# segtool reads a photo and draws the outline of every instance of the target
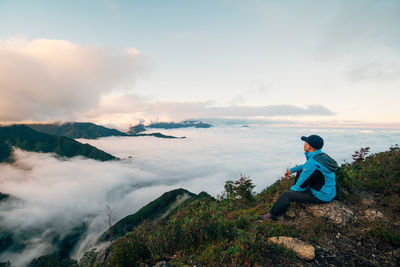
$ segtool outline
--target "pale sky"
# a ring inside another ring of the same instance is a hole
[[[0,102],[0,121],[47,121],[84,120],[107,124],[112,123],[127,124],[143,119],[149,121],[197,118],[244,118],[285,119],[310,122],[386,124],[400,128],[400,87],[400,1],[379,0],[309,1],[214,0],[148,1],[14,1],[0,0],[0,88],[2,95]]]

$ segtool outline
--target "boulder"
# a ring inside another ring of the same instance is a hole
[[[347,207],[342,203],[336,200],[333,201],[328,203],[322,204],[318,204],[306,205],[306,210],[314,216],[317,217],[324,217],[336,223],[336,224],[345,225],[353,218],[354,218],[354,213],[351,209]]]
[[[303,259],[309,261],[313,260],[315,257],[315,248],[311,245],[303,241],[292,238],[290,237],[280,236],[278,237],[271,237],[267,240],[272,243],[281,245],[289,249],[293,250],[300,259]]]

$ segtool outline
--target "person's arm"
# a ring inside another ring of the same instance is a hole
[[[302,171],[305,164],[300,164],[302,165],[299,165],[289,169],[292,173],[295,172]]]
[[[317,165],[313,164],[310,160],[303,165],[302,171],[295,185],[293,185],[290,189],[294,191],[304,191],[306,188],[308,184],[308,182],[307,180],[312,174],[315,170]]]

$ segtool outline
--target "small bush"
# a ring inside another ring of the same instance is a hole
[[[253,190],[255,186],[250,178],[246,176],[241,174],[241,176],[238,180],[234,181],[229,180],[224,184],[225,193],[223,197],[233,200],[237,200],[242,203],[245,204],[251,203],[254,199],[254,194]]]
[[[145,260],[150,258],[151,254],[145,245],[135,240],[125,237],[123,237],[116,240],[113,244],[111,248],[111,252],[109,256],[106,261],[106,266],[119,267],[137,266],[138,265]]]
[[[384,195],[386,195],[399,192],[400,188],[400,150],[398,146],[394,146],[388,151],[371,155],[360,161],[356,161],[351,164],[348,163],[341,166],[337,173],[337,181],[339,190],[339,194],[348,189],[356,188],[367,190]],[[362,153],[361,148],[360,152],[355,154],[360,158],[364,157],[367,150],[365,148]]]
[[[57,254],[52,254],[50,255],[46,255],[33,259],[28,265],[28,267],[78,267],[78,264],[76,260],[68,258],[64,258]]]
[[[98,252],[96,252],[96,248],[95,248],[91,250],[84,253],[84,254],[79,261],[79,266],[82,267],[93,267],[95,263],[96,259],[97,255],[98,257]]]
[[[358,164],[356,163],[360,163],[365,160],[366,155],[369,153],[370,147],[366,147],[364,148],[360,148],[360,150],[356,151],[355,152],[352,156],[353,160],[353,163]]]

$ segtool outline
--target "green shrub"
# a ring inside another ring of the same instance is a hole
[[[223,195],[223,198],[234,200],[238,200],[240,203],[244,204],[248,204],[254,200],[254,194],[253,190],[255,186],[250,178],[246,176],[241,174],[241,176],[238,180],[234,181],[229,180],[225,183],[224,187],[225,191]]]
[[[91,250],[84,253],[84,254],[79,261],[79,266],[82,267],[93,267],[95,263],[96,259],[97,255],[98,257],[98,252],[96,252],[96,248],[95,248]]]
[[[56,254],[52,254],[50,255],[46,255],[33,259],[28,265],[28,267],[78,267],[78,264],[76,260],[68,258],[63,258],[60,256]]]
[[[356,161],[351,164],[343,164],[339,169],[337,173],[337,181],[339,194],[344,193],[346,189],[358,188],[385,195],[400,191],[400,149],[398,146],[394,146],[388,151],[371,155],[360,161]],[[363,152],[359,152],[358,155],[364,154]]]
[[[152,255],[145,245],[141,243],[136,240],[133,240],[127,237],[123,237],[118,239],[113,243],[109,257],[107,257],[106,266],[119,267],[137,266],[138,265],[145,260],[149,259]]]

